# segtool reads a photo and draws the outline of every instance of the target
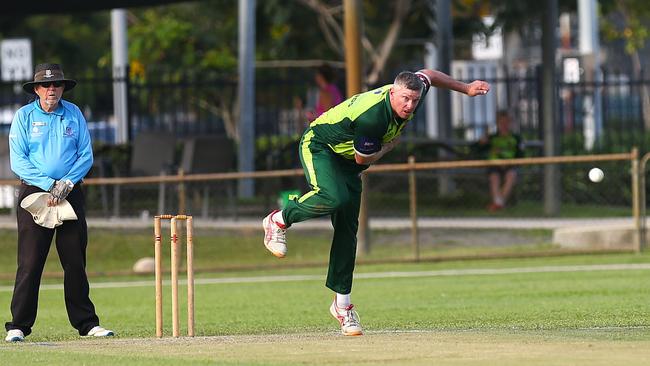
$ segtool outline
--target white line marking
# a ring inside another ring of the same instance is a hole
[[[420,277],[442,277],[453,276],[486,275],[520,274],[527,273],[551,273],[574,272],[605,271],[650,270],[650,263],[643,263],[639,264],[613,264],[591,265],[556,266],[527,267],[490,269],[456,269],[431,271],[391,272],[376,272],[355,274],[355,279],[409,278]],[[324,279],[324,275],[285,275],[279,276],[234,277],[222,278],[203,278],[195,279],[195,285],[225,284],[265,283],[276,282],[286,282],[319,281]],[[120,282],[99,282],[90,285],[94,289],[105,288],[153,287],[154,281],[124,281]],[[63,290],[63,284],[49,284],[40,286],[41,290]],[[13,292],[13,286],[0,286],[0,292]],[[180,285],[186,284],[183,277],[179,282]],[[166,280],[163,284],[170,285],[170,281]]]

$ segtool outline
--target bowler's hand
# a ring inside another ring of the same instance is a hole
[[[490,89],[490,85],[486,81],[476,80],[468,84],[467,95],[471,97],[473,97],[479,95],[484,95],[488,93]]]

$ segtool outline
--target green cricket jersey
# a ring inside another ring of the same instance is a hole
[[[503,136],[498,134],[498,131],[497,133],[490,135],[488,139],[488,159],[510,159],[524,157],[521,137],[517,134],[510,134]]]
[[[287,226],[317,217],[330,216],[334,230],[326,286],[337,293],[349,294],[352,288],[353,273],[355,265],[358,222],[362,188],[360,172],[368,166],[357,164],[354,159],[355,153],[369,155],[380,151],[382,144],[390,141],[400,134],[410,117],[406,121],[396,118],[391,106],[389,91],[393,85],[388,85],[353,96],[327,111],[317,118],[304,133],[299,146],[300,159],[310,190],[299,197],[288,201],[282,211],[283,220]],[[426,75],[418,75],[427,87],[430,83]]]
[[[368,156],[378,152],[383,144],[391,141],[400,135],[407,122],[412,119],[419,106],[408,119],[403,120],[395,115],[391,107],[389,93],[392,83],[373,90],[355,95],[329,110],[320,116],[310,124],[310,128],[313,132],[312,140],[328,145],[335,153],[347,159],[354,161],[355,152],[361,155]],[[424,87],[421,97],[420,102],[428,90],[428,87]]]

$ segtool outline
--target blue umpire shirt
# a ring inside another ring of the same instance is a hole
[[[16,113],[12,122],[9,136],[10,162],[12,171],[22,180],[28,184],[36,186],[46,191],[50,190],[56,180],[69,180],[76,184],[87,174],[93,164],[93,156],[90,136],[86,120],[77,106],[61,99],[56,109],[49,114],[41,108],[39,98],[35,101],[20,108]]]

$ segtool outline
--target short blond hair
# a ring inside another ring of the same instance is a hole
[[[396,85],[407,88],[407,89],[416,91],[420,91],[424,88],[424,84],[418,75],[412,72],[408,71],[401,71],[396,77],[393,84]]]

